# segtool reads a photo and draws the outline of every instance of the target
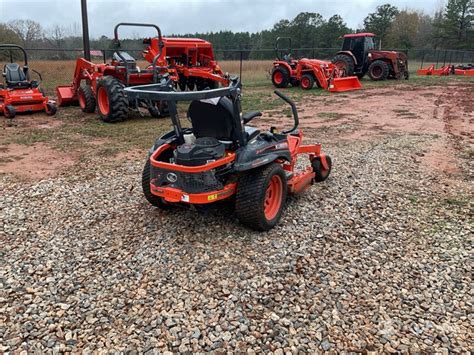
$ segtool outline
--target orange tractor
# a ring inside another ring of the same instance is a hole
[[[320,88],[333,92],[340,92],[361,89],[361,84],[356,76],[343,77],[342,73],[335,65],[330,62],[314,59],[309,59],[305,58],[297,59],[292,58],[291,53],[291,39],[287,37],[277,37],[275,48],[277,55],[277,60],[273,62],[273,68],[271,73],[271,77],[273,85],[278,88],[285,88],[290,84],[293,86],[299,86],[306,91],[312,89],[315,84]],[[283,50],[279,48],[279,42],[283,39],[289,40],[289,47],[284,55]]]
[[[120,23],[115,26],[114,33],[115,42],[120,49],[118,30],[120,26],[150,27],[156,29],[158,37],[146,38],[142,41],[146,46],[142,53],[145,60],[150,63],[146,68],[141,69],[134,58],[126,52],[118,50],[114,52],[110,63],[97,64],[83,58],[77,59],[72,85],[57,87],[58,104],[62,106],[77,102],[84,112],[93,113],[97,110],[101,119],[105,122],[118,122],[127,119],[129,110],[140,112],[139,108],[146,108],[152,117],[162,117],[168,114],[167,104],[160,101],[129,99],[124,91],[124,87],[157,83],[165,76],[170,76],[175,86],[179,86],[183,90],[187,89],[191,90],[217,87],[221,83],[227,86],[228,80],[214,59],[212,45],[208,42],[198,39],[163,38],[159,27],[153,24],[129,23]]]
[[[389,78],[399,79],[403,78],[408,80],[409,76],[407,55],[404,52],[375,50],[374,33],[357,33],[355,34],[347,34],[342,37],[343,41],[342,50],[337,53],[331,62],[346,76],[356,75],[360,79],[367,74],[373,81],[385,80]]]

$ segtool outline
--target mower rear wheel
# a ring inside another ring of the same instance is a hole
[[[330,157],[331,156],[326,156],[326,161],[328,166],[328,170],[324,168],[319,157],[317,157],[311,161],[313,170],[315,174],[315,176],[314,180],[317,182],[321,182],[326,180],[330,174],[332,167],[332,161]]]
[[[95,111],[96,107],[96,100],[92,89],[90,85],[86,85],[84,86],[80,86],[77,92],[78,99],[81,110],[86,113],[92,113]]]
[[[173,206],[164,202],[162,198],[156,196],[151,193],[150,184],[150,159],[148,158],[145,164],[142,174],[142,189],[145,197],[150,204],[163,210],[167,210],[173,207]]]
[[[100,117],[102,121],[113,123],[126,120],[128,116],[128,108],[129,104],[126,96],[124,90],[125,85],[117,79],[111,76],[104,76],[99,82],[97,86],[97,104]]]
[[[390,71],[389,69],[389,65],[385,62],[381,60],[377,60],[373,62],[369,66],[368,70],[368,74],[371,79],[375,81],[387,80]]]
[[[8,105],[4,107],[4,114],[5,118],[13,119],[16,115],[16,111],[13,105]]]
[[[344,54],[340,54],[335,56],[332,60],[332,62],[337,68],[341,72],[341,76],[344,77],[353,75],[354,71],[355,64],[353,60],[350,56]]]
[[[271,78],[272,76],[272,82],[275,87],[280,88],[286,88],[290,82],[290,74],[288,70],[285,67],[281,66],[276,66],[272,71]]]
[[[300,83],[301,88],[305,90],[309,90],[313,88],[314,84],[314,79],[312,75],[308,74],[304,74],[301,78]]]
[[[46,104],[46,106],[45,111],[47,115],[51,116],[55,115],[57,111],[57,107],[56,104],[50,102]]]
[[[241,223],[255,230],[265,231],[274,227],[280,220],[285,203],[287,194],[287,181],[285,172],[280,164],[272,163],[264,167],[249,172],[241,177],[238,183],[236,198],[235,211],[237,216]]]

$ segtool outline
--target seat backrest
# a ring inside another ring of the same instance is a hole
[[[206,100],[196,100],[191,102],[188,111],[188,115],[191,121],[193,128],[193,132],[196,138],[205,137],[213,137],[219,140],[229,141],[233,141],[237,138],[233,128],[234,127],[233,108],[232,101],[226,97]]]
[[[5,78],[7,83],[14,83],[26,81],[27,79],[25,74],[21,67],[16,63],[7,63],[4,68]]]

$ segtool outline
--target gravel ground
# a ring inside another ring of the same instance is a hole
[[[332,178],[289,200],[282,223],[269,233],[257,233],[243,228],[233,216],[223,211],[205,213],[183,210],[163,212],[150,207],[142,196],[139,180],[143,162],[127,162],[117,167],[108,167],[98,161],[84,161],[61,176],[24,184],[10,177],[2,177],[0,228],[0,350],[56,351],[99,350],[135,350],[142,352],[170,350],[176,352],[226,350],[282,353],[304,351],[408,351],[467,352],[473,349],[472,278],[472,184],[460,176],[440,184],[439,173],[425,170],[419,159],[430,143],[427,136],[391,135],[368,142],[324,144],[335,163]],[[465,169],[463,176],[473,175]],[[464,169],[473,168],[465,162]]]

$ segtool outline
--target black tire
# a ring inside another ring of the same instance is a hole
[[[13,119],[16,115],[16,111],[13,105],[8,105],[4,107],[4,114],[5,118]]]
[[[349,56],[344,54],[338,54],[332,59],[332,63],[336,65],[340,71],[344,71],[343,72],[341,76],[344,77],[348,76],[352,76],[354,73],[355,64],[353,59]]]
[[[56,114],[57,110],[57,106],[53,103],[50,102],[46,104],[46,109],[45,111],[47,115],[52,116]]]
[[[382,60],[377,60],[373,62],[369,66],[368,70],[368,74],[371,79],[371,80],[376,81],[386,80],[388,78],[390,71],[389,65],[384,61]]]
[[[172,206],[172,205],[165,203],[162,198],[156,196],[151,193],[150,184],[150,159],[148,158],[145,164],[142,174],[142,189],[145,197],[150,204],[161,209],[165,210],[169,210]]]
[[[300,85],[303,90],[309,90],[313,88],[314,84],[315,81],[313,76],[309,74],[303,74],[300,81]]]
[[[166,102],[162,101],[157,101],[152,104],[153,105],[148,106],[148,108],[150,115],[154,118],[161,118],[165,117],[169,115],[169,111]]]
[[[287,185],[286,174],[280,164],[272,163],[264,167],[251,171],[244,175],[239,179],[236,196],[235,212],[241,223],[254,230],[265,231],[271,229],[277,224],[281,217],[285,203],[287,194]],[[273,219],[267,219],[265,212],[265,203],[268,185],[274,176],[278,176],[281,180],[281,201],[277,212]]]
[[[290,82],[290,74],[288,70],[285,67],[281,66],[276,66],[272,71],[272,72],[271,76],[273,85],[278,88],[286,88]]]
[[[409,72],[407,69],[404,73],[404,78],[405,80],[409,80]]]
[[[125,85],[117,79],[111,76],[105,76],[98,82],[97,89],[97,104],[99,115],[102,121],[113,123],[123,121],[128,118],[129,103],[124,91]],[[106,106],[105,99],[107,98],[107,104]],[[104,96],[101,95],[102,91]]]
[[[332,161],[330,157],[331,156],[326,156],[326,161],[328,165],[328,169],[327,170],[323,169],[323,167],[321,161],[319,157],[317,157],[311,162],[312,164],[313,171],[315,172],[315,176],[314,180],[317,182],[321,182],[326,180],[330,174],[332,169]]]
[[[92,89],[90,85],[84,85],[79,87],[77,93],[79,101],[79,105],[82,111],[86,113],[94,113],[96,108],[96,100]]]

